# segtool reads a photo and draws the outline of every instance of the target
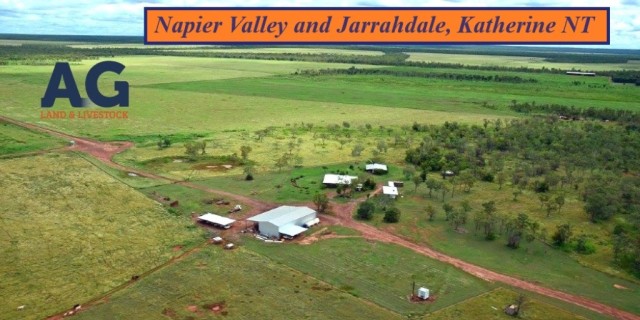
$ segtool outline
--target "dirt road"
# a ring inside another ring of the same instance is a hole
[[[472,264],[444,254],[427,247],[419,245],[396,235],[389,233],[366,224],[353,220],[352,215],[357,204],[356,201],[342,205],[334,206],[333,210],[336,216],[322,216],[327,220],[332,223],[355,229],[362,233],[363,237],[368,239],[391,243],[405,247],[425,256],[450,264],[466,272],[484,280],[492,282],[501,282],[522,289],[557,299],[580,306],[598,313],[614,317],[619,319],[638,320],[640,317],[631,313],[617,309],[589,299],[548,288],[510,276],[504,275]]]
[[[256,200],[252,198],[227,192],[226,191],[207,187],[195,184],[187,181],[183,181],[162,176],[121,165],[112,160],[115,155],[124,151],[133,146],[133,142],[101,142],[87,138],[79,137],[68,134],[52,129],[43,127],[9,118],[4,116],[0,116],[0,120],[35,131],[46,133],[73,142],[73,144],[66,149],[85,153],[99,160],[110,167],[123,171],[133,173],[139,176],[155,179],[169,181],[175,184],[216,194],[234,199],[251,207],[250,213],[255,213],[262,212],[275,207],[275,205]]]
[[[625,320],[640,320],[640,316],[585,298],[545,287],[510,276],[504,275],[444,254],[427,247],[419,245],[398,236],[355,220],[351,216],[361,199],[344,204],[332,203],[332,210],[336,216],[322,215],[323,221],[352,228],[361,232],[363,237],[368,239],[391,243],[405,247],[425,256],[447,263],[486,281],[495,281],[577,305],[601,314]],[[127,142],[106,143],[74,136],[58,131],[0,116],[0,121],[5,121],[32,130],[47,133],[76,143],[68,149],[86,153],[100,160],[111,167],[128,172],[132,172],[142,176],[157,179],[167,180],[180,185],[233,198],[252,207],[252,212],[261,212],[275,207],[276,205],[217,189],[209,188],[188,182],[181,181],[126,167],[111,161],[114,155],[125,150],[134,144]]]

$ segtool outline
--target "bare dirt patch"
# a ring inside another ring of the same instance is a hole
[[[162,312],[163,315],[168,317],[172,319],[176,319],[177,318],[177,314],[176,311],[170,308],[164,308]]]
[[[225,301],[221,301],[219,302],[203,305],[203,308],[212,312],[216,314],[222,314],[226,315],[226,309],[225,311],[226,305]]]
[[[416,295],[412,295],[408,297],[410,302],[415,303],[429,303],[434,302],[437,298],[436,296],[430,295],[429,298],[425,299],[420,298]]]
[[[179,251],[183,249],[183,245],[177,245],[173,247],[173,250],[174,252]]]
[[[195,313],[198,311],[198,307],[195,305],[191,305],[187,306],[186,310],[190,312]]]

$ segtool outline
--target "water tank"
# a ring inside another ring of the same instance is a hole
[[[418,289],[418,297],[425,300],[429,298],[429,289],[422,287]]]

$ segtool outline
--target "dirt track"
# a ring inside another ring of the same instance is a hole
[[[625,320],[640,320],[640,316],[582,297],[566,293],[492,271],[446,255],[424,246],[419,245],[386,231],[377,229],[367,224],[353,220],[351,216],[359,201],[353,201],[346,204],[332,204],[332,210],[336,216],[323,215],[322,219],[327,222],[352,228],[361,232],[363,237],[373,240],[396,244],[410,249],[418,253],[452,265],[470,274],[490,282],[496,281],[577,305],[601,314]],[[235,199],[252,207],[251,212],[261,212],[273,208],[274,204],[267,203],[244,196],[202,186],[191,183],[168,178],[126,167],[111,161],[114,155],[127,149],[133,145],[131,142],[106,143],[84,138],[77,137],[54,130],[0,116],[0,120],[33,130],[42,132],[76,142],[69,149],[86,153],[100,160],[111,167],[128,172],[132,172],[145,177],[166,180],[188,187],[226,196]]]

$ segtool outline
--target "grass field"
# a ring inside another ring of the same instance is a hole
[[[33,92],[44,92],[53,67],[49,66],[6,66],[0,69],[0,102],[3,106],[3,113],[22,120],[34,122],[72,133],[108,139],[120,135],[143,135],[177,133],[207,133],[228,130],[256,130],[271,126],[283,126],[288,123],[305,122],[319,125],[349,121],[356,125],[371,124],[375,126],[409,124],[420,118],[421,122],[438,123],[450,121],[480,122],[488,116],[495,117],[491,110],[470,114],[449,112],[448,107],[435,107],[424,110],[396,109],[394,105],[382,106],[378,104],[368,105],[366,101],[359,104],[325,101],[309,101],[285,95],[278,97],[252,96],[244,92],[229,94],[215,92],[206,88],[198,87],[199,92],[140,87],[145,84],[176,83],[198,80],[224,80],[221,84],[234,78],[270,78],[274,75],[290,73],[300,69],[345,68],[352,65],[323,63],[171,57],[120,57],[116,59],[127,67],[117,79],[129,81],[131,86],[130,95],[129,120],[105,120],[95,119],[80,121],[65,119],[40,119],[40,95]],[[79,88],[83,87],[83,74],[97,61],[88,60],[73,66]],[[102,84],[106,95],[112,94],[113,89],[109,81],[117,78],[113,75],[105,74]],[[62,101],[56,104],[55,110],[71,111],[68,102]],[[323,83],[318,81],[316,95],[326,95],[326,89],[320,90]],[[273,82],[273,90],[280,90],[277,82]],[[247,93],[254,90],[246,86]]]
[[[380,176],[372,175],[364,171],[364,162],[355,162],[351,164],[329,165],[325,167],[315,167],[297,168],[280,172],[267,172],[255,174],[253,181],[245,181],[243,176],[222,176],[195,181],[195,183],[214,188],[219,188],[223,187],[230,192],[250,196],[267,201],[279,203],[302,202],[310,202],[315,193],[335,191],[335,189],[325,189],[322,184],[324,174],[341,171],[350,175],[363,177],[363,179],[372,178],[379,183],[386,183],[386,179],[401,176],[401,169],[391,167],[389,174]],[[363,193],[355,193],[355,197],[361,197],[367,194]],[[296,179],[296,186],[292,185],[291,179]]]
[[[518,293],[504,288],[497,288],[489,292],[454,305],[437,311],[428,316],[429,319],[440,319],[444,320],[461,318],[473,314],[475,319],[513,319],[513,317],[506,315],[503,309],[507,306],[514,303],[518,297]],[[579,316],[542,302],[528,298],[527,302],[522,307],[518,319],[552,319],[556,320],[585,319]]]
[[[413,195],[413,186],[404,188],[405,197],[395,202],[403,214],[399,224],[390,225],[381,222],[381,214],[377,214],[373,224],[434,248],[448,254],[493,270],[538,282],[544,285],[587,297],[633,312],[638,313],[640,309],[632,297],[640,294],[640,284],[630,277],[619,272],[609,264],[612,259],[609,244],[609,235],[606,227],[590,223],[580,203],[569,193],[566,205],[560,213],[547,219],[534,195],[524,193],[518,198],[518,202],[512,202],[510,192],[497,192],[498,184],[478,183],[469,195],[461,191],[452,199],[447,195],[447,202],[457,207],[462,200],[468,200],[474,212],[479,211],[482,203],[490,199],[496,201],[498,213],[513,215],[524,211],[542,224],[549,238],[553,233],[556,225],[568,222],[573,225],[575,234],[587,233],[599,249],[593,257],[577,255],[572,257],[568,254],[538,242],[528,243],[523,241],[521,249],[514,250],[507,247],[505,238],[501,237],[491,242],[484,240],[481,235],[474,235],[472,216],[465,227],[469,233],[455,233],[445,220],[439,192],[431,200],[423,186],[418,191],[419,195]],[[424,208],[431,203],[438,211],[435,221],[429,222]],[[629,288],[624,290],[614,288],[614,283]],[[596,268],[608,272],[603,273]]]
[[[494,76],[509,75],[538,81],[525,84],[382,75],[293,75],[297,71],[309,69],[350,68],[350,64],[263,60],[154,56],[109,57],[127,66],[122,75],[105,74],[100,84],[104,94],[112,95],[114,79],[130,82],[129,120],[74,120],[40,119],[40,100],[54,66],[9,65],[0,67],[0,112],[4,115],[86,137],[135,141],[136,146],[114,157],[118,163],[173,178],[280,204],[309,203],[316,192],[334,193],[334,189],[321,189],[322,175],[339,169],[358,176],[365,162],[375,158],[390,165],[390,174],[374,178],[379,183],[402,178],[406,148],[418,146],[423,136],[411,130],[411,123],[438,124],[450,121],[481,124],[485,119],[525,117],[508,109],[512,101],[557,104],[580,107],[603,107],[639,111],[640,91],[636,86],[611,84],[606,77],[576,77],[536,73],[355,65],[359,68],[384,68],[390,71]],[[205,235],[189,218],[194,213],[212,212],[224,215],[236,202],[223,206],[207,203],[218,196],[162,181],[127,175],[83,154],[54,153],[0,161],[0,274],[0,297],[7,297],[0,308],[0,318],[40,318],[96,297],[203,241]],[[448,265],[442,264],[397,246],[351,238],[322,240],[311,245],[270,245],[240,237],[240,249],[231,252],[208,246],[188,257],[154,273],[81,314],[85,319],[145,318],[277,318],[284,314],[291,318],[396,318],[433,313],[436,318],[503,318],[502,308],[514,298],[514,292],[472,277]],[[466,233],[454,232],[444,219],[439,191],[430,199],[423,184],[414,195],[412,182],[408,182],[397,204],[403,214],[399,224],[385,224],[378,213],[372,225],[492,270],[579,295],[639,314],[640,281],[612,266],[611,231],[615,222],[596,224],[589,222],[578,190],[551,190],[566,193],[566,205],[549,218],[534,194],[527,190],[514,202],[508,183],[501,192],[496,184],[477,181],[470,194],[459,190],[445,201],[457,205],[467,199],[476,212],[487,199],[496,200],[498,212],[511,216],[524,211],[541,223],[549,239],[558,224],[571,223],[576,234],[586,233],[598,251],[584,256],[555,249],[540,242],[524,243],[518,251],[506,248],[504,236],[491,243],[474,234],[471,218]],[[516,67],[604,70],[626,68],[640,70],[638,61],[622,64],[554,64],[539,58],[411,53],[411,60]],[[0,122],[0,156],[64,146],[66,142]],[[226,49],[190,46],[172,50],[282,53],[381,54],[375,51],[316,48]],[[524,319],[574,319],[562,305],[534,296]],[[430,304],[411,304],[406,299],[412,281],[430,287],[437,300]],[[185,142],[207,141],[207,153],[193,162],[185,161]],[[83,96],[84,75],[99,60],[87,60],[71,64]],[[180,201],[180,207],[167,209],[152,200],[166,197]],[[427,221],[425,206],[431,203],[440,211],[436,221]],[[224,314],[214,314],[203,306],[224,301]],[[253,164],[254,181],[244,181],[244,164]],[[158,151],[157,141],[167,134],[174,144]],[[339,235],[358,234],[352,230],[332,225],[329,229]],[[238,159],[241,145],[253,148],[245,162]],[[291,162],[279,169],[275,161],[286,153]],[[73,110],[63,100],[53,110]],[[351,155],[356,144],[365,147],[360,156]],[[389,149],[379,153],[375,147],[383,140]],[[28,307],[20,314],[15,311],[20,304]],[[590,317],[578,308],[566,309]],[[266,136],[258,138],[263,129],[270,129]],[[473,147],[473,141],[466,141],[464,147]],[[140,48],[139,44],[116,45]],[[107,44],[78,44],[103,47]],[[0,45],[16,43],[0,40]],[[405,138],[406,144],[393,142]]]
[[[22,153],[46,149],[50,149],[62,147],[66,145],[64,140],[54,138],[48,135],[26,130],[11,124],[0,121],[0,157],[16,153]]]
[[[640,70],[640,61],[632,60],[626,63],[561,63],[544,61],[544,58],[536,57],[505,56],[491,55],[446,54],[442,53],[429,53],[407,52],[410,56],[408,61],[417,61],[447,63],[451,63],[475,66],[491,66],[516,67],[523,67],[539,69],[543,68],[554,68],[566,70],[573,70],[571,69],[582,70],[600,71],[609,70]]]
[[[371,243],[361,239],[346,238],[322,240],[311,245],[272,245],[257,241],[246,241],[246,245],[251,249],[277,262],[314,276],[352,294],[372,301],[381,306],[405,315],[422,314],[436,310],[489,290],[492,285],[458,270],[451,266],[418,255],[407,249],[392,245],[375,242]],[[437,298],[432,304],[415,304],[408,301],[413,281],[420,286],[427,286]]]
[[[180,252],[173,249],[176,245],[188,246],[202,241],[202,233],[187,220],[170,216],[157,204],[98,170],[84,160],[70,154],[50,154],[25,158],[0,160],[0,204],[0,291],[3,301],[0,305],[0,319],[39,319],[90,299],[128,281],[134,275],[139,274],[165,262]],[[24,311],[15,311],[21,304],[26,306]]]
[[[590,107],[603,107],[629,109],[637,109],[640,91],[633,86],[609,86],[594,88],[587,84],[606,84],[604,78],[579,79],[586,84],[572,85],[577,78],[563,75],[539,75],[543,80],[536,83],[523,84],[414,78],[386,76],[356,76],[334,75],[310,77],[302,76],[285,76],[268,78],[254,78],[232,79],[223,81],[209,80],[149,85],[145,87],[168,90],[225,94],[252,97],[283,98],[295,100],[402,108],[451,112],[469,114],[502,115],[509,114],[506,107],[514,100],[521,102],[536,102],[536,104],[561,104],[585,108]],[[498,110],[485,108],[481,105],[485,103],[497,106]],[[474,71],[459,71],[455,73],[477,73]],[[447,70],[434,70],[439,73]]]
[[[355,297],[315,278],[272,261],[265,257],[252,252],[242,247],[232,251],[225,251],[217,247],[209,246],[181,261],[143,279],[131,287],[112,296],[107,301],[79,314],[78,319],[123,319],[128,318],[155,319],[277,319],[285,317],[293,319],[402,319],[399,315],[361,299]],[[224,306],[217,314],[210,311],[205,306],[218,303]],[[187,310],[191,305],[193,311]]]
[[[141,189],[138,190],[150,198],[156,200],[166,197],[172,199],[166,202],[179,201],[179,206],[168,210],[176,214],[186,217],[191,217],[193,211],[200,215],[206,212],[210,212],[220,215],[227,216],[226,212],[233,208],[238,203],[229,199],[199,190],[173,184],[165,185]],[[205,202],[208,200],[216,200],[218,199],[228,200],[231,201],[229,205],[219,205]],[[243,207],[244,212],[250,208],[245,204],[240,203]]]

